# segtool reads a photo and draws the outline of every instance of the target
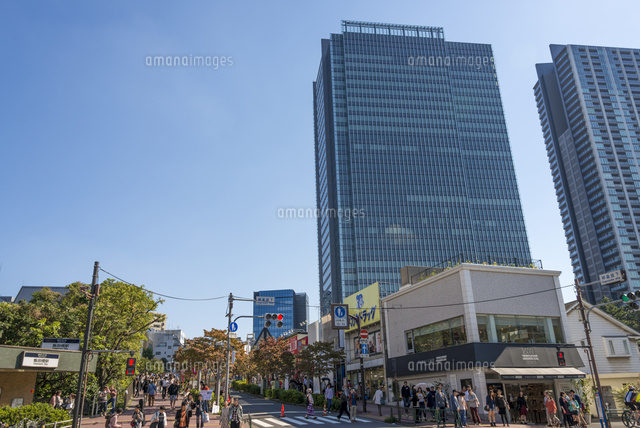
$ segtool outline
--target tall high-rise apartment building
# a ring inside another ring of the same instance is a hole
[[[552,63],[536,64],[538,79],[534,90],[552,174],[575,277],[583,283],[597,281],[600,274],[625,268],[628,278],[627,282],[606,286],[594,285],[586,288],[585,298],[592,303],[600,302],[604,297],[617,299],[621,291],[640,289],[640,250],[638,241],[640,222],[640,174],[638,167],[640,160],[640,49],[570,45],[550,45]]]
[[[282,290],[267,290],[254,292],[254,300],[253,315],[260,318],[253,318],[253,336],[257,341],[264,327],[264,320],[263,316],[268,313],[275,313],[283,315],[283,327],[277,328],[275,321],[268,329],[270,334],[275,338],[288,335],[294,332],[306,332],[308,323],[308,298],[306,293],[297,293],[293,290],[289,289]],[[257,301],[259,297],[270,297],[273,301],[273,305],[266,305]]]
[[[406,265],[435,266],[455,258],[472,261],[478,260],[523,265],[531,264],[530,253],[491,47],[487,44],[447,42],[442,28],[343,21],[342,32],[322,41],[322,55],[316,81],[313,85],[314,105],[319,280],[322,315],[327,314],[331,304],[377,281],[383,296],[398,289],[401,280],[400,269]]]

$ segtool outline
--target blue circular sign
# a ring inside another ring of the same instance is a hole
[[[346,313],[346,312],[344,308],[345,307],[339,306],[335,308],[335,316],[339,318],[341,318],[345,317]]]
[[[236,332],[238,330],[238,326],[236,322],[233,322],[229,324],[229,328],[230,332]]]

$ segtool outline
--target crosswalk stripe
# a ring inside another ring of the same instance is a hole
[[[322,422],[319,422],[311,418],[306,418],[303,416],[296,416],[296,418],[304,420],[305,422],[309,422],[313,424],[322,424]]]
[[[307,423],[306,422],[302,422],[292,418],[286,417],[282,417],[281,419],[288,421],[288,422],[300,425],[307,425]]]
[[[357,421],[362,422],[368,423],[372,421],[368,420],[367,420],[356,418]]]
[[[279,420],[275,418],[267,418],[264,420],[274,424],[282,426],[290,426],[290,425]]]
[[[328,417],[318,417],[318,421],[319,420],[333,424],[338,424],[341,422],[336,419],[331,419]]]
[[[264,420],[256,419],[252,419],[252,422],[260,426],[267,428],[273,427],[274,426],[270,424],[263,421]]]

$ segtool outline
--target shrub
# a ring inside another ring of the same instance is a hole
[[[35,403],[30,405],[13,408],[9,406],[0,407],[0,423],[8,425],[15,425],[24,419],[31,421],[39,421],[43,424],[67,420],[71,419],[71,417],[66,410],[56,409],[45,403]]]
[[[273,394],[274,390],[272,389],[266,389],[265,392],[265,397],[269,398],[273,398]]]
[[[284,390],[281,394],[281,400],[290,403],[297,404],[301,404],[305,403],[306,397],[302,392],[292,389]]]
[[[258,385],[253,384],[249,384],[247,390],[250,394],[259,395],[260,395],[260,386]]]
[[[272,389],[273,393],[272,395],[274,399],[276,399],[280,400],[282,395],[282,389]]]
[[[385,424],[386,423],[388,423],[392,424],[397,422],[398,421],[396,417],[392,416],[389,416],[384,419]]]
[[[325,403],[325,399],[323,394],[312,394],[314,402],[314,406],[323,407]]]

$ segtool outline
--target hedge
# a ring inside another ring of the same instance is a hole
[[[44,424],[68,420],[72,418],[66,410],[59,409],[55,409],[46,403],[35,403],[30,405],[13,408],[9,406],[0,407],[0,422],[9,426],[16,425],[21,421],[25,419],[29,421],[39,421]]]

